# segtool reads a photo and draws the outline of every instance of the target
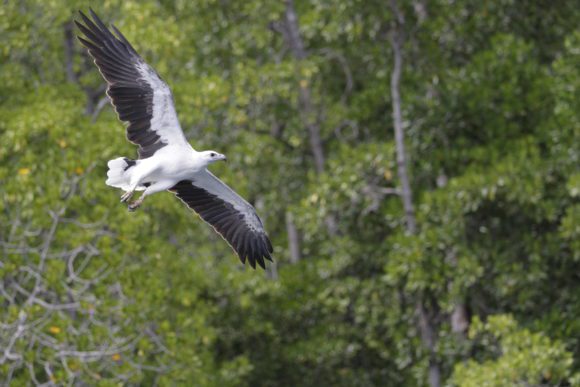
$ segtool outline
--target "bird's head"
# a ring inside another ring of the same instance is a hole
[[[210,164],[214,162],[224,160],[222,161],[227,161],[227,157],[224,155],[215,151],[209,150],[201,152],[203,157],[205,161],[206,160],[208,164]]]

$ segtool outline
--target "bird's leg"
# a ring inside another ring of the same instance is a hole
[[[140,207],[143,202],[146,195],[143,193],[138,199],[128,204],[128,210],[132,212],[136,210],[139,206]]]
[[[126,192],[121,196],[121,203],[127,202],[133,195],[135,191],[134,190],[130,190]]]
[[[128,201],[134,194],[138,185],[139,185],[141,179],[134,179],[134,182],[132,179],[132,183],[130,186],[129,190],[122,195],[121,198],[121,202],[124,203]]]
[[[176,183],[175,181],[167,180],[165,181],[159,181],[152,184],[148,186],[140,197],[140,198],[133,202],[128,205],[129,211],[135,211],[143,202],[146,196],[159,192],[166,190],[174,186]]]

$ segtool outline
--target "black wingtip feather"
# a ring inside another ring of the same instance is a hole
[[[117,29],[114,25],[111,25],[112,28],[115,33],[120,40],[136,55],[139,55],[130,43],[121,32],[121,31]]]
[[[273,253],[273,247],[268,237],[265,237],[267,244],[269,253]]]
[[[104,41],[106,38],[103,31],[88,17],[83,13],[81,11],[80,14],[82,19],[85,24],[85,28],[91,31],[92,35],[93,34]]]
[[[254,257],[248,256],[248,261],[250,265],[253,269],[256,269],[256,263],[254,259],[252,258]]]
[[[253,250],[252,248],[251,241],[249,237],[246,237],[244,243],[247,256],[247,259],[253,269],[257,268],[256,267],[256,263]]]
[[[84,46],[88,49],[90,50],[94,50],[98,49],[95,45],[90,42],[79,36],[77,36],[77,38],[81,43]]]
[[[260,256],[258,260],[257,261],[257,262],[261,268],[265,270],[266,269],[265,262],[263,259],[264,258]]]
[[[105,30],[102,32],[107,32],[110,34],[107,27],[106,26],[94,11],[90,6],[89,8],[89,12],[91,16],[97,25],[103,30]]]
[[[236,250],[237,254],[239,258],[243,265],[244,264],[246,263],[246,256],[245,251],[243,247],[243,244],[241,244]]]
[[[270,253],[274,250],[264,231],[249,225],[245,217],[232,204],[197,186],[191,181],[181,181],[169,190],[193,210],[198,213],[201,218],[208,223],[226,240],[236,253],[242,264],[248,263],[254,270],[258,266],[266,270],[266,260],[273,261]]]
[[[271,255],[271,253],[266,249],[264,249],[264,255],[265,259],[271,262],[273,262]],[[267,237],[264,238],[267,240]],[[265,241],[264,244],[266,247]]]

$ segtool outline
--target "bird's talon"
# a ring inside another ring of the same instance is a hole
[[[134,212],[142,203],[142,200],[138,200],[129,204],[128,205],[128,209],[130,212]]]
[[[127,192],[125,192],[121,197],[121,203],[125,203],[126,202],[132,197],[133,193],[134,192],[129,191]]]

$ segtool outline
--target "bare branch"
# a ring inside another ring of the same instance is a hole
[[[334,134],[338,140],[346,142],[347,141],[354,141],[359,135],[359,130],[358,126],[356,122],[351,120],[343,120],[334,130]],[[344,128],[349,128],[351,132],[349,136],[344,135]]]
[[[4,364],[8,360],[13,360],[13,361],[22,359],[22,355],[18,354],[14,354],[11,352],[17,340],[22,336],[25,331],[25,326],[24,324],[27,318],[27,314],[21,311],[18,320],[18,324],[16,330],[8,342],[3,352],[2,357],[0,357],[0,364]]]
[[[107,104],[109,102],[109,98],[106,96],[100,99],[96,105],[93,112],[92,111],[91,119],[91,123],[95,123],[98,117],[103,109]]]
[[[135,344],[141,339],[142,335],[140,335],[130,340],[126,340],[126,342],[121,344],[117,345],[110,346],[103,349],[90,351],[65,350],[61,350],[57,352],[56,356],[61,357],[73,357],[85,361],[89,362],[93,361],[97,361],[105,357],[110,356],[132,350],[135,348]]]
[[[20,293],[26,296],[28,296],[27,303],[37,304],[48,310],[57,311],[62,310],[66,310],[77,309],[81,306],[79,302],[68,303],[58,304],[52,304],[45,301],[37,297],[31,292],[29,292],[16,283],[11,284],[16,290]]]
[[[363,216],[378,210],[382,201],[383,201],[385,196],[389,195],[393,195],[400,196],[401,194],[400,190],[396,188],[384,187],[379,187],[371,183],[363,187],[361,191],[363,194],[371,199],[371,204],[366,207],[362,212]]]
[[[49,217],[47,226],[32,229],[29,223],[22,219],[18,211],[13,212],[10,222],[12,231],[0,234],[0,246],[8,255],[20,254],[22,261],[16,269],[6,273],[0,282],[0,293],[5,303],[21,310],[17,321],[5,320],[0,322],[0,365],[5,364],[5,370],[2,374],[0,384],[10,384],[14,375],[27,378],[32,384],[50,386],[57,384],[53,379],[60,368],[65,370],[65,380],[58,381],[72,386],[79,372],[94,376],[90,369],[71,369],[66,359],[73,358],[84,367],[88,363],[98,363],[100,371],[106,371],[110,363],[101,360],[119,353],[133,351],[141,336],[131,340],[119,340],[120,331],[116,316],[128,302],[119,283],[110,286],[111,298],[117,300],[117,304],[107,309],[110,314],[102,316],[96,313],[99,301],[92,291],[94,285],[114,270],[106,264],[92,271],[89,278],[80,277],[94,257],[102,254],[95,246],[101,237],[112,234],[105,227],[104,222],[88,223],[80,222],[71,215],[65,218],[70,200],[76,196],[83,178],[93,168],[94,163],[80,176],[73,175],[63,180],[60,188],[61,196],[60,207],[48,211]],[[64,225],[92,235],[92,241],[81,245],[71,246],[59,239],[59,231]],[[50,260],[58,260],[66,263],[65,276],[54,289],[45,276]],[[146,367],[156,368],[132,362],[129,353],[126,362],[133,367],[128,373],[116,375],[116,380],[125,380],[128,375]],[[91,333],[93,326],[103,327],[111,339],[105,344]],[[70,340],[68,336],[81,336],[88,340],[88,351],[79,350],[74,339]],[[29,305],[35,305],[34,320],[27,322],[23,310]],[[157,351],[168,351],[158,336],[147,338],[155,343]],[[75,322],[63,326],[52,319],[56,317]],[[25,355],[26,351],[36,351],[38,356],[30,361]],[[51,355],[51,361],[44,354],[47,349]],[[38,374],[46,374],[48,382],[41,378]],[[87,303],[86,310],[81,308],[81,303]],[[67,334],[58,336],[64,328]],[[123,320],[122,324],[131,323]]]
[[[345,57],[340,53],[336,51],[329,48],[324,48],[318,51],[329,58],[334,59],[340,64],[342,69],[345,76],[345,89],[341,97],[341,103],[346,103],[346,100],[352,91],[354,86],[353,76],[347,61]]]

